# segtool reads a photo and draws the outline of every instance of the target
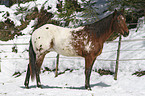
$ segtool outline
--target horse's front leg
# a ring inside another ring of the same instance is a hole
[[[90,83],[90,79],[92,68],[93,65],[96,58],[90,56],[86,56],[88,57],[85,57],[85,88],[89,90],[91,90]]]

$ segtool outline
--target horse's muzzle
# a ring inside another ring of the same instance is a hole
[[[125,37],[127,37],[129,34],[130,33],[125,31],[123,35]]]

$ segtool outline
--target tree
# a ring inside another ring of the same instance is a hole
[[[76,15],[75,12],[80,12],[84,9],[82,9],[80,4],[79,4],[77,0],[65,0],[65,2],[64,4],[62,0],[58,0],[59,3],[57,5],[58,10],[58,14],[57,14],[59,19],[60,17],[62,21],[66,21],[65,22],[64,26],[69,26],[69,24],[72,20],[73,23],[76,19]]]
[[[80,2],[77,1],[79,0],[65,0],[65,2],[61,1],[63,0],[57,0],[60,2],[57,5],[58,11],[57,16],[58,14],[58,18],[60,18],[60,21],[65,21],[64,27],[65,26],[69,26],[70,23],[76,24],[77,25],[72,27],[77,27],[84,24],[85,23],[91,23],[97,20],[98,15],[99,15],[96,10],[97,9],[99,8],[96,7],[97,1],[93,0],[81,0],[81,4]]]
[[[129,22],[129,28],[135,28],[137,25],[138,18],[143,17],[141,16],[145,16],[145,1],[143,0],[108,0],[111,2],[110,5],[109,10],[113,10],[112,9],[114,10],[114,8],[120,8],[118,9],[126,8],[129,10],[126,10],[126,19],[128,24]]]
[[[94,0],[84,0],[82,4],[84,6],[84,10],[81,12],[83,13],[81,17],[86,18],[84,19],[86,23],[91,23],[97,21],[99,13],[95,10],[100,9],[96,6],[97,4],[98,3]]]

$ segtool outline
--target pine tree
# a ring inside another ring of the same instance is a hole
[[[72,26],[75,27],[85,24],[83,23],[91,23],[97,21],[97,18],[99,14],[97,14],[99,13],[95,10],[99,8],[96,7],[97,2],[94,0],[81,0],[81,4],[80,2],[79,4],[77,0],[65,0],[65,2],[61,1],[63,0],[58,0],[59,4],[57,4],[58,12],[58,18],[61,18],[62,21],[65,21],[65,25],[63,26],[69,26],[70,23],[73,23],[75,25],[76,23],[76,26]],[[79,18],[79,19],[77,18],[78,16]]]
[[[89,0],[84,0],[82,4],[84,7],[84,9],[82,13],[83,13],[81,17],[83,17],[86,23],[90,23],[94,22],[98,20],[98,16],[99,14],[96,10],[96,9],[100,9],[96,6],[97,2],[95,0],[91,0],[87,1]]]
[[[126,13],[126,21],[129,25],[129,28],[133,28],[137,27],[138,18],[143,17],[141,16],[145,16],[145,1],[143,0],[108,0],[111,2],[110,5],[109,9],[112,10],[113,9],[114,10],[116,8],[122,9],[123,8],[127,8]]]
[[[59,18],[62,18],[62,21],[65,21],[65,25],[63,26],[68,26],[71,21],[72,21],[72,22],[76,20],[76,16],[75,12],[81,12],[82,11],[82,7],[81,9],[79,2],[78,4],[77,0],[65,0],[65,1],[64,5],[62,0],[58,0],[59,2],[58,6],[57,4],[58,12],[60,13],[57,14]]]

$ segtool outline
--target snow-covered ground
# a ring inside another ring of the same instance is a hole
[[[55,79],[54,72],[47,72],[41,73],[41,82],[43,85],[43,89],[36,88],[36,82],[30,82],[30,89],[25,89],[23,84],[25,79],[25,71],[27,67],[28,61],[28,55],[27,51],[23,51],[28,49],[28,45],[21,45],[17,46],[18,50],[18,53],[11,52],[13,45],[4,45],[6,46],[1,45],[0,48],[1,67],[0,78],[0,96],[145,96],[145,76],[139,77],[131,75],[137,71],[145,71],[145,66],[144,62],[145,60],[144,55],[145,55],[145,40],[141,40],[139,41],[122,42],[121,49],[120,58],[119,67],[118,76],[118,80],[115,81],[113,75],[105,75],[101,76],[94,71],[92,71],[91,78],[91,83],[92,91],[85,90],[84,87],[85,82],[84,67],[84,59],[76,58],[60,58],[59,72],[61,72],[68,68],[71,69],[77,69],[71,72],[67,71],[64,74],[60,75]],[[108,69],[114,72],[115,66],[115,61],[101,61],[100,59],[112,60],[116,60],[116,51],[111,50],[117,50],[117,43],[105,43],[104,45],[103,52],[97,59],[92,69]],[[136,28],[130,30],[130,35],[125,38],[123,36],[122,40],[130,40],[145,39],[145,19],[143,16],[139,21],[139,28],[136,33]],[[35,21],[31,21],[27,28],[22,31],[24,33],[28,35],[20,36],[7,42],[0,41],[0,44],[7,44],[24,43],[28,43],[30,36],[27,34],[32,31],[31,27]],[[44,60],[42,68],[46,66],[51,69],[55,69],[55,58],[47,58],[50,57],[56,57],[57,53],[51,52],[53,53],[48,54]],[[19,18],[13,15],[9,15],[15,20],[15,25],[20,25]],[[14,78],[12,75],[13,73],[18,71],[23,72],[21,76]],[[11,9],[6,9],[13,14],[15,10],[13,5]],[[124,61],[128,59],[144,59],[144,60],[134,60]],[[5,13],[1,13],[0,16],[1,16]],[[1,21],[5,18],[0,18]],[[119,40],[117,38],[115,41]],[[41,0],[36,0],[39,1]]]

